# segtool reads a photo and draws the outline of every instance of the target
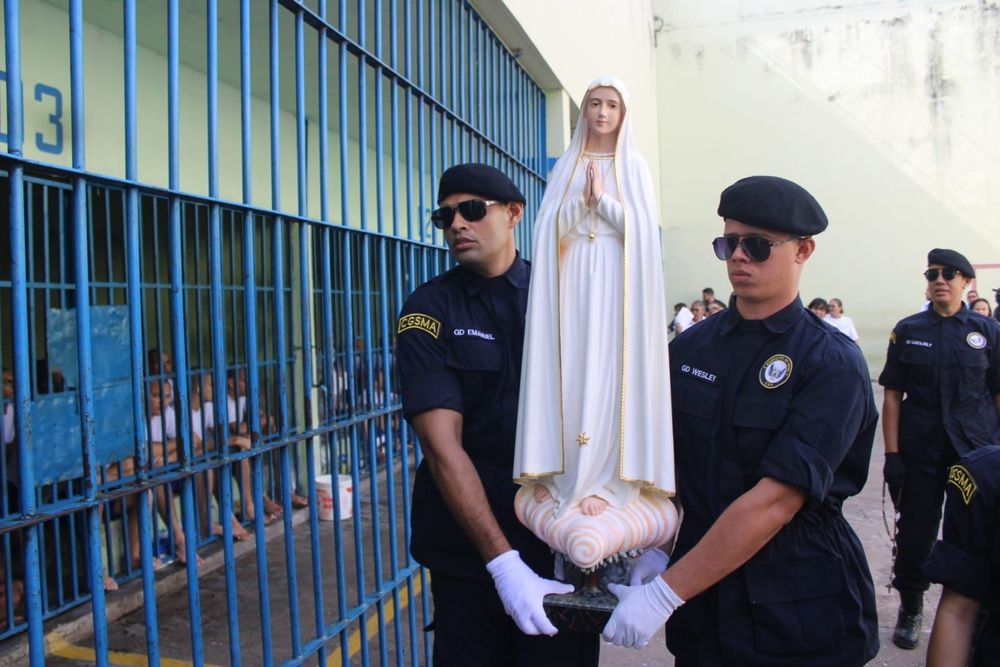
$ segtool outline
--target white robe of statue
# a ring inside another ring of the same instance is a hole
[[[620,96],[624,111],[612,153],[587,152],[588,123],[582,110],[570,147],[553,168],[535,224],[531,287],[529,291],[513,476],[523,486],[515,505],[520,519],[537,535],[583,568],[603,559],[665,542],[676,526],[676,514],[668,498],[675,493],[666,319],[658,211],[651,176],[629,132],[628,95],[622,82],[608,76],[590,84],[583,109],[593,90],[613,88]],[[604,192],[595,204],[586,197],[587,170],[592,164],[599,173]],[[588,530],[600,544],[579,549],[596,555],[576,559],[570,543]],[[607,510],[581,517],[579,503],[592,495],[607,503]],[[540,483],[553,497],[544,502],[527,498]]]
[[[559,216],[559,238],[563,249],[559,270],[559,316],[564,438],[571,440],[566,448],[566,470],[575,470],[575,475],[563,474],[541,479],[563,508],[591,495],[599,496],[613,506],[623,507],[638,495],[638,485],[619,479],[618,460],[621,426],[621,410],[611,408],[621,404],[622,357],[619,353],[623,336],[623,243],[625,218],[615,177],[615,158],[613,154],[598,155],[585,153],[578,162]],[[606,190],[595,208],[588,209],[584,197],[587,165],[592,163],[600,172]]]

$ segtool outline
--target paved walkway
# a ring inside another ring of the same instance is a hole
[[[887,587],[891,569],[890,545],[882,519],[882,440],[880,430],[874,448],[868,482],[861,494],[845,503],[844,512],[864,545],[876,585],[880,631],[881,650],[871,665],[902,667],[923,665],[927,639],[940,591],[935,585],[925,597],[925,624],[920,647],[914,651],[897,650],[890,638],[896,615],[897,598]],[[191,664],[184,571],[173,566],[158,577],[158,598],[160,641],[165,664],[180,665]],[[144,632],[139,582],[133,582],[108,597],[113,656],[111,664],[145,664]],[[200,581],[203,617],[206,629],[217,628],[206,635],[205,658],[208,663],[228,664],[228,646],[225,629],[226,607],[224,589],[221,580],[221,554],[209,551]],[[47,665],[88,665],[94,663],[88,606],[83,606],[45,625],[50,654]],[[244,664],[259,664],[260,656],[256,638],[261,629],[251,609],[256,605],[254,543],[237,545],[239,579],[248,583],[240,596],[240,607],[247,606],[240,615]],[[287,656],[287,613],[282,615],[285,578],[281,521],[269,527],[264,539],[267,544],[274,597],[271,624],[275,637],[275,657]],[[635,667],[647,665],[673,665],[673,659],[665,648],[662,630],[643,651],[602,645],[601,664],[610,667]],[[307,513],[301,510],[294,515],[293,528],[299,565],[309,563],[309,549]],[[27,637],[23,635],[0,646],[0,664],[25,664],[23,648]],[[299,599],[309,600],[311,579],[307,573],[299,580]],[[361,664],[360,643],[352,638],[349,649],[352,664]],[[367,637],[378,636],[377,617],[368,618]],[[311,630],[309,609],[303,608],[303,631]],[[371,664],[379,664],[378,651],[372,642]],[[336,564],[330,561],[324,563],[324,572],[335,572]],[[401,596],[398,613],[402,615],[409,601]],[[340,665],[339,648],[331,646],[335,663]],[[363,515],[371,512],[362,493]],[[422,613],[412,625],[423,627]],[[876,386],[876,400],[881,405],[881,391]],[[387,623],[394,611],[387,605]],[[417,647],[424,665],[422,646]]]

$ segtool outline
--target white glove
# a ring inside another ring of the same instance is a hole
[[[657,576],[650,583],[640,586],[626,586],[618,584],[609,584],[608,588],[620,600],[602,633],[603,639],[617,645],[639,649],[644,648],[652,636],[684,602],[661,577]]]
[[[510,550],[491,560],[486,566],[493,578],[497,591],[506,611],[512,618],[520,630],[527,635],[538,635],[543,634],[551,636],[557,634],[557,629],[548,619],[543,608],[544,595],[569,593],[574,590],[574,586],[552,580],[541,578],[524,563],[516,550]]]
[[[648,582],[665,571],[669,563],[670,559],[669,555],[658,548],[651,548],[644,552],[636,559],[631,562],[630,567],[630,576],[629,585],[634,586],[641,585]]]

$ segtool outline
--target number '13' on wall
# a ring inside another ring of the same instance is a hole
[[[40,152],[59,155],[63,152],[63,98],[62,93],[58,88],[42,83],[37,83],[34,88],[34,100],[43,105],[48,112],[48,122],[51,127],[42,132],[35,132],[35,145]],[[5,85],[7,81],[7,73],[0,69],[0,81]],[[6,143],[8,139],[7,132],[0,132],[0,143]],[[1,99],[6,99],[5,93]]]

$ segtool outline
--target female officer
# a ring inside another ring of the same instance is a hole
[[[955,250],[933,249],[928,255],[926,277],[931,304],[928,309],[899,321],[890,335],[887,360],[879,381],[886,389],[882,414],[885,445],[884,476],[899,517],[893,585],[900,593],[901,605],[893,638],[895,645],[908,650],[917,647],[922,619],[922,597],[929,583],[922,569],[937,535],[948,468],[961,456],[981,446],[994,443],[1000,432],[997,413],[1000,406],[1000,326],[994,321],[970,313],[961,296],[976,274],[968,260]]]

